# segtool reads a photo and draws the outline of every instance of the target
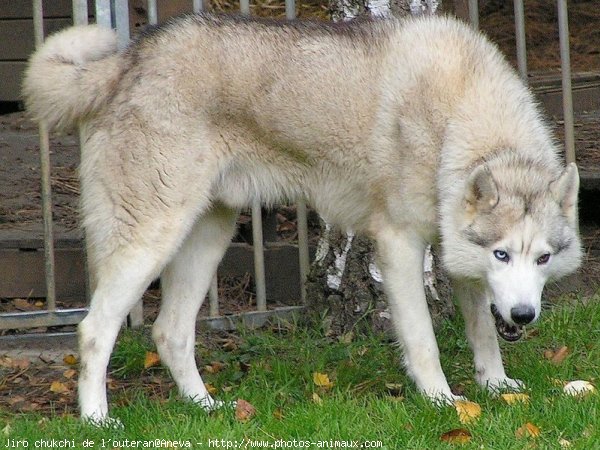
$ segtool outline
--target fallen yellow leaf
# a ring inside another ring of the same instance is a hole
[[[442,434],[440,437],[440,440],[445,442],[452,443],[466,443],[470,441],[471,437],[471,433],[467,430],[463,428],[457,428],[459,429],[454,429]]]
[[[530,395],[523,393],[506,393],[501,395],[501,397],[506,403],[510,405],[514,405],[516,403],[529,403],[530,399]]]
[[[59,381],[53,381],[50,386],[50,391],[56,393],[60,394],[65,393],[69,391],[69,388],[63,383]]]
[[[541,433],[540,428],[533,424],[528,422],[516,430],[515,435],[518,438],[530,437],[535,438],[539,437],[540,433]]]
[[[64,356],[63,361],[66,364],[71,365],[75,365],[77,362],[77,358],[72,354],[68,354]]]
[[[472,422],[476,420],[480,417],[481,413],[481,409],[480,405],[474,402],[463,400],[458,400],[453,402],[459,418],[459,421],[463,424],[467,424]]]
[[[284,415],[281,409],[280,408],[276,408],[273,412],[273,417],[278,420],[282,420],[284,419]]]
[[[205,387],[207,390],[209,394],[213,395],[217,393],[217,388],[211,384],[209,383],[205,383]]]
[[[385,386],[391,396],[397,397],[401,395],[403,389],[403,385],[399,383],[385,383]]]
[[[323,388],[328,389],[332,388],[334,384],[329,378],[327,374],[317,372],[313,372],[313,382],[318,386]]]
[[[318,394],[313,392],[312,397],[312,401],[317,404],[320,405],[322,405],[323,402],[321,398]]]
[[[63,372],[63,376],[68,379],[69,379],[73,378],[76,374],[77,373],[75,369],[68,369]]]
[[[563,438],[559,438],[559,440],[558,441],[561,448],[568,448],[572,446],[571,442]]]
[[[251,418],[256,414],[256,409],[253,405],[246,401],[242,399],[238,399],[236,403],[235,416],[236,420],[243,422],[247,421]]]
[[[160,358],[158,354],[154,352],[146,352],[145,357],[144,364],[144,368],[147,369],[154,366],[158,365],[160,362]]]

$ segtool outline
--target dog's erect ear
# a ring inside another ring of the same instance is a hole
[[[576,164],[571,162],[562,173],[558,179],[550,183],[549,189],[553,197],[558,203],[560,206],[562,211],[573,225],[577,219],[577,203],[579,187],[579,176]]]
[[[465,201],[466,208],[473,212],[489,212],[496,206],[499,200],[498,188],[495,181],[492,176],[488,167],[484,164],[476,168],[469,177],[466,184]]]

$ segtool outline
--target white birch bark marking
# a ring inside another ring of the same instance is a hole
[[[427,15],[431,15],[435,14],[440,4],[440,0],[410,0],[410,11],[413,16],[418,16],[426,14]]]
[[[389,0],[367,0],[365,6],[369,10],[370,14],[373,18],[387,18],[391,17],[391,8]]]
[[[347,238],[345,246],[341,251],[337,251],[334,249],[335,260],[333,266],[328,267],[327,274],[327,283],[328,287],[335,290],[339,290],[345,269],[347,255],[351,248],[354,236],[354,232],[348,230],[346,233]]]

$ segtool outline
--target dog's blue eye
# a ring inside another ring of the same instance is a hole
[[[544,264],[548,263],[549,260],[551,255],[548,253],[546,254],[544,254],[537,259],[537,264],[540,265],[544,265]]]
[[[502,250],[495,250],[493,253],[497,260],[504,262],[508,262],[510,258],[509,257],[508,253]]]

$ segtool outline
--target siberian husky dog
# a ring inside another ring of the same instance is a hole
[[[114,32],[94,26],[74,27],[53,36],[32,56],[24,80],[24,98],[30,114],[56,131],[81,127],[81,208],[94,287],[89,313],[79,326],[80,357],[79,398],[82,417],[95,422],[107,421],[106,368],[113,345],[125,317],[155,276],[162,279],[162,308],[152,331],[162,361],[170,370],[182,395],[209,409],[215,405],[197,370],[194,355],[196,314],[234,231],[237,210],[257,200],[267,204],[304,197],[329,222],[374,238],[390,307],[407,370],[421,393],[434,400],[451,401],[455,398],[444,375],[423,288],[423,256],[428,243],[440,241],[444,265],[455,283],[474,356],[477,383],[493,391],[519,388],[522,383],[506,376],[496,336],[517,341],[524,327],[540,316],[540,298],[545,282],[576,270],[581,256],[576,220],[579,177],[575,164],[566,166],[532,95],[494,45],[476,31],[453,19],[434,17],[338,24],[298,22],[283,23],[206,15],[180,17],[143,33],[123,51],[118,51]]]

